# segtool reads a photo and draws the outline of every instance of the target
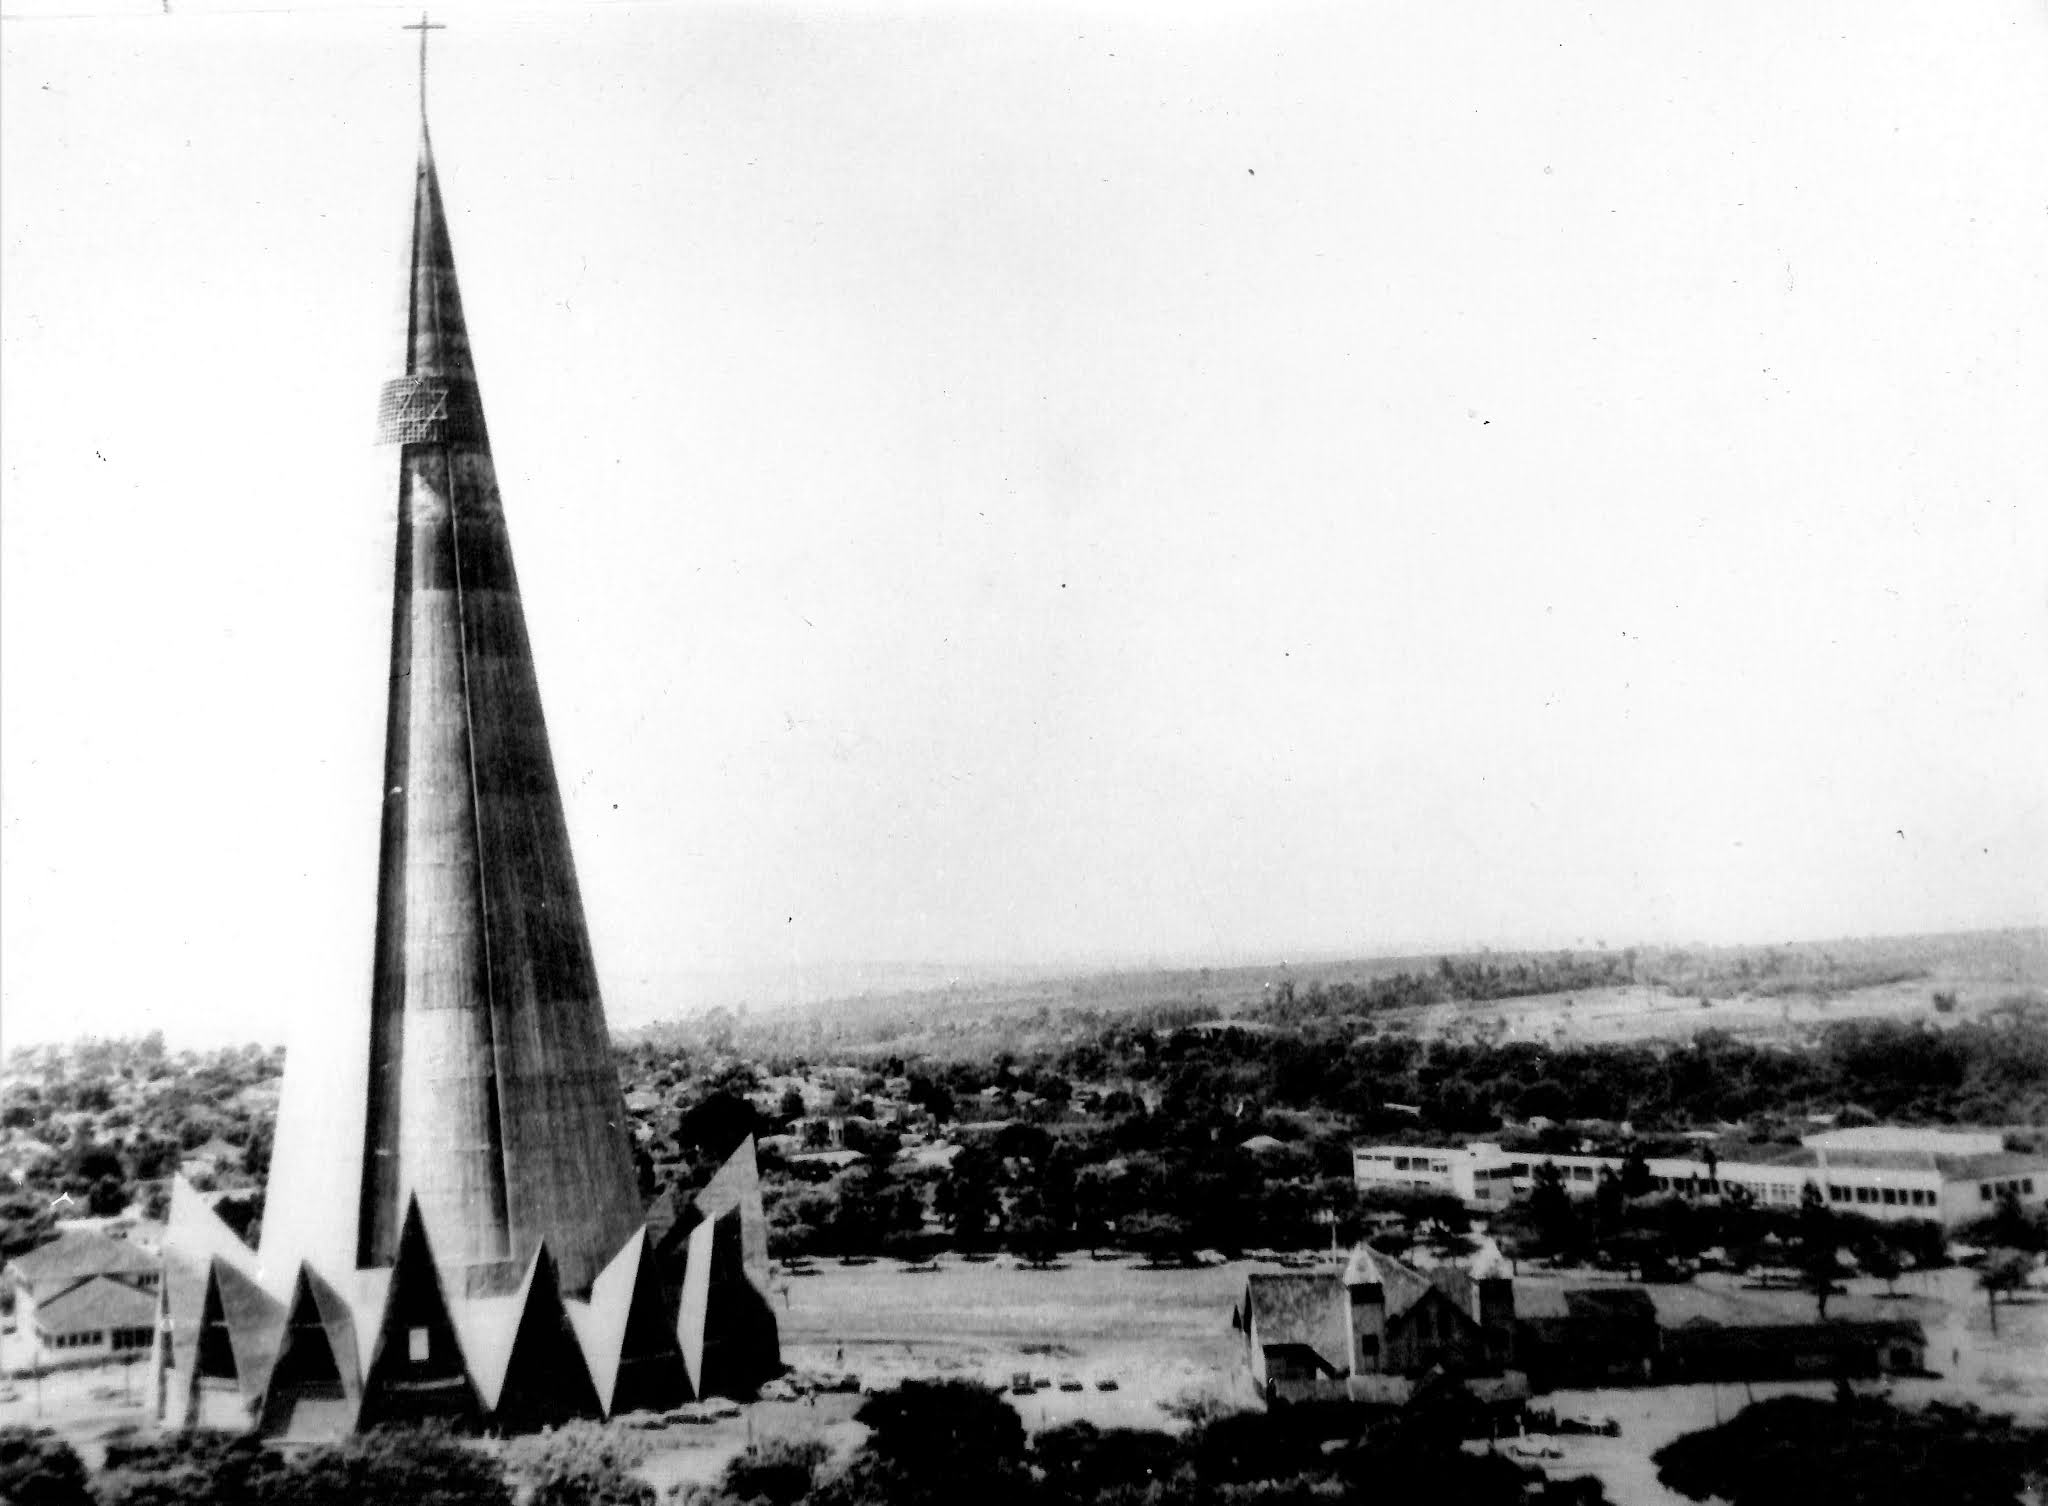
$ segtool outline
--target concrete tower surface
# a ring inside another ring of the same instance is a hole
[[[376,927],[367,1006],[310,1023],[292,1047],[280,1106],[260,1251],[248,1251],[192,1196],[180,1197],[167,1245],[162,1366],[177,1374],[180,1417],[198,1420],[208,1384],[228,1385],[264,1431],[309,1436],[420,1414],[482,1426],[668,1404],[709,1389],[739,1389],[777,1366],[763,1262],[731,1258],[762,1226],[751,1140],[717,1181],[701,1240],[654,1248],[641,1200],[469,342],[422,95],[422,134],[415,182],[403,375],[385,384],[377,417],[398,504]],[[706,1330],[751,1335],[719,1374],[706,1374]]]

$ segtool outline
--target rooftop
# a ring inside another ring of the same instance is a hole
[[[36,1328],[50,1334],[66,1334],[116,1328],[147,1328],[155,1325],[158,1305],[156,1296],[105,1276],[96,1276],[39,1305],[35,1315]]]
[[[13,1260],[10,1268],[39,1294],[70,1285],[92,1276],[141,1274],[156,1271],[157,1261],[129,1242],[95,1233],[81,1231],[67,1233]]]
[[[1341,1278],[1333,1271],[1308,1274],[1284,1273],[1253,1273],[1247,1277],[1245,1318],[1248,1330],[1254,1327],[1259,1341],[1264,1347],[1301,1342],[1313,1346],[1336,1345],[1334,1352],[1341,1352],[1348,1343],[1348,1321]]]

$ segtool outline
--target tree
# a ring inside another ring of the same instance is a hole
[[[1599,1174],[1593,1201],[1595,1237],[1598,1241],[1610,1240],[1621,1232],[1626,1208],[1625,1196],[1621,1179],[1610,1170],[1603,1168]]]
[[[1036,1267],[1048,1264],[1059,1254],[1059,1229],[1046,1211],[1044,1199],[1035,1188],[1025,1188],[1015,1199],[1007,1223],[1006,1232],[1009,1249]]]
[[[119,1214],[129,1205],[129,1195],[125,1183],[116,1176],[103,1176],[93,1183],[87,1198],[88,1212],[95,1217],[108,1217]]]
[[[512,1494],[491,1458],[438,1428],[376,1430],[311,1450],[291,1460],[278,1506],[355,1506],[368,1501],[402,1501],[408,1506],[512,1506]]]
[[[1933,1404],[1916,1410],[1852,1396],[1845,1401],[1784,1395],[1747,1406],[1729,1422],[1679,1438],[1653,1455],[1659,1480],[1670,1489],[1697,1500],[1717,1499],[1738,1506],[1866,1506],[1870,1503],[1942,1502],[1944,1506],[2018,1506],[2029,1474],[2048,1464],[2048,1430],[2014,1425],[2009,1419],[1985,1417],[1973,1408]]]
[[[1966,1233],[1972,1242],[1985,1246],[2040,1253],[2048,1250],[2048,1212],[2029,1215],[2024,1207],[2016,1189],[2007,1186],[1997,1194],[1993,1214],[1970,1225]]]
[[[1978,1275],[1978,1285],[1986,1294],[1992,1333],[1997,1333],[1997,1305],[2000,1294],[2010,1295],[2023,1287],[2032,1273],[2035,1257],[2029,1252],[2011,1249],[1993,1249],[1987,1253]]]
[[[856,1420],[870,1428],[870,1437],[846,1469],[811,1492],[811,1506],[955,1506],[962,1501],[981,1506],[1024,1506],[1039,1494],[1026,1465],[1024,1430],[1017,1413],[992,1389],[965,1381],[910,1382],[872,1397],[856,1412]]]
[[[243,1155],[243,1169],[260,1183],[267,1179],[274,1146],[274,1120],[264,1119],[257,1121],[252,1128]]]
[[[502,1457],[506,1477],[522,1496],[526,1506],[656,1506],[655,1488],[631,1472],[651,1451],[645,1434],[608,1429],[591,1422],[572,1422],[558,1429],[515,1438],[506,1443]]]
[[[1074,1187],[1075,1233],[1092,1250],[1107,1231],[1108,1225],[1117,1205],[1120,1176],[1108,1166],[1096,1164],[1081,1167],[1076,1174]]]
[[[957,1154],[935,1192],[934,1208],[946,1222],[961,1249],[976,1249],[986,1237],[998,1209],[996,1180],[999,1169],[990,1154],[977,1147],[965,1147]]]
[[[1553,1256],[1576,1249],[1579,1238],[1579,1217],[1565,1183],[1563,1172],[1554,1162],[1546,1160],[1537,1164],[1533,1171],[1530,1206],[1541,1248]]]
[[[1120,1428],[1100,1429],[1084,1420],[1041,1430],[1032,1441],[1031,1460],[1043,1473],[1051,1495],[1058,1501],[1090,1502],[1102,1499],[1108,1492],[1125,1492],[1137,1499],[1149,1488],[1168,1485],[1180,1469],[1183,1451],[1177,1438],[1163,1431]]]
[[[1833,1215],[1824,1201],[1817,1185],[1809,1180],[1803,1187],[1798,1226],[1798,1258],[1803,1281],[1815,1294],[1819,1319],[1825,1319],[1828,1300],[1837,1290],[1836,1283],[1842,1271],[1839,1259],[1840,1233]]]
[[[1903,1268],[1903,1263],[1896,1249],[1885,1239],[1873,1239],[1857,1249],[1858,1264],[1868,1274],[1885,1282],[1888,1294],[1895,1294],[1895,1283]]]
[[[1633,1200],[1648,1196],[1655,1188],[1645,1152],[1640,1144],[1632,1144],[1625,1155],[1620,1172],[1620,1190],[1624,1198]]]
[[[1192,1231],[1186,1220],[1172,1214],[1146,1212],[1128,1215],[1118,1222],[1119,1239],[1128,1247],[1136,1249],[1147,1255],[1155,1264],[1191,1264],[1193,1259]]]
[[[0,1426],[0,1501],[17,1506],[94,1506],[95,1500],[82,1462],[70,1446],[50,1430],[17,1425]]]
[[[106,1506],[210,1506],[216,1502],[234,1502],[241,1506],[269,1506],[290,1500],[280,1481],[287,1468],[283,1459],[252,1436],[203,1431],[173,1434],[145,1442],[111,1441],[107,1446],[100,1491]]]
[[[34,1248],[48,1239],[55,1226],[55,1215],[45,1198],[31,1192],[13,1194],[0,1198],[0,1260],[11,1259]]]
[[[749,1448],[729,1462],[718,1484],[718,1497],[735,1502],[763,1503],[767,1506],[795,1506],[811,1492],[817,1472],[830,1454],[825,1444],[818,1440],[772,1439]]]
[[[721,1090],[712,1093],[685,1111],[679,1118],[674,1139],[681,1150],[702,1157],[714,1165],[722,1163],[746,1137],[760,1133],[759,1115],[752,1102],[729,1091]]]

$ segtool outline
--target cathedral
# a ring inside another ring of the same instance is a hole
[[[643,1208],[474,365],[425,113],[423,53],[421,138],[414,190],[402,373],[383,387],[377,421],[397,510],[377,900],[369,985],[360,1006],[312,1023],[289,1052],[259,1245],[250,1249],[184,1184],[174,1188],[156,1353],[159,1410],[168,1425],[233,1424],[283,1438],[326,1438],[392,1421],[443,1419],[456,1426],[513,1431],[750,1391],[780,1367],[753,1142],[744,1142],[689,1209]]]

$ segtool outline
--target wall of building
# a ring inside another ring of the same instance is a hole
[[[1965,1178],[1935,1165],[1926,1149],[1878,1147],[1877,1154],[1897,1154],[1902,1164],[1842,1164],[1819,1151],[1811,1164],[1719,1161],[1710,1176],[1703,1157],[1649,1158],[1646,1163],[1654,1192],[1717,1197],[1733,1187],[1744,1187],[1761,1207],[1798,1208],[1808,1182],[1819,1188],[1831,1208],[1881,1221],[1938,1220],[1950,1227],[1988,1215],[2001,1187],[2011,1186],[2026,1208],[2048,1202],[2048,1156],[2037,1173],[2023,1167],[1980,1178]],[[1501,1208],[1529,1194],[1538,1165],[1556,1165],[1570,1195],[1592,1196],[1605,1173],[1619,1174],[1624,1161],[1618,1156],[1508,1152],[1481,1142],[1467,1147],[1370,1146],[1354,1150],[1354,1179],[1359,1190],[1421,1190],[1456,1196],[1475,1209]],[[1963,1136],[1972,1145],[1981,1137]]]

